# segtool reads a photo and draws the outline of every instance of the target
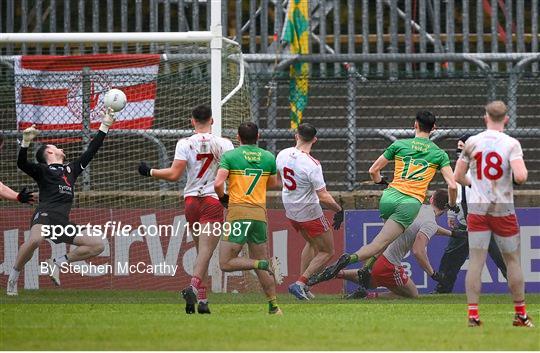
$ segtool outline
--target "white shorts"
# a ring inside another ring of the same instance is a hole
[[[476,231],[474,232],[469,232],[468,239],[469,244],[469,248],[476,249],[488,250],[492,234],[499,248],[502,253],[509,253],[517,251],[519,249],[520,241],[519,233],[513,236],[501,236],[491,232],[492,231]]]

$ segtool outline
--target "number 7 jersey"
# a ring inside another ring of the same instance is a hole
[[[466,198],[469,206],[469,213],[482,215],[505,216],[514,213],[513,198],[513,187],[511,161],[524,158],[520,142],[502,132],[492,130],[488,130],[470,137],[466,142],[460,159],[466,162],[470,168],[471,191]]]
[[[187,179],[184,191],[184,197],[191,196],[201,197],[206,196],[210,196],[217,199],[214,189],[214,183],[217,171],[222,155],[226,152],[233,149],[234,147],[231,141],[227,139],[215,136],[210,133],[197,133],[187,138],[179,140],[176,147],[174,160],[183,160],[187,162],[186,171],[187,175]]]
[[[222,158],[219,167],[221,169],[225,169],[229,171],[228,181],[229,199],[229,206],[227,216],[227,221],[242,220],[254,220],[266,222],[266,199],[267,183],[270,176],[276,174],[276,163],[275,158],[272,153],[254,145],[242,145],[233,150],[225,153]]]
[[[450,161],[447,153],[430,140],[426,138],[416,137],[415,138],[398,140],[391,144],[385,151],[383,155],[387,160],[395,160],[395,167],[393,180],[389,186],[404,194],[411,196],[423,203],[430,183],[437,171],[446,166],[450,165]]]

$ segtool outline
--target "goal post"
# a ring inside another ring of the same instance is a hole
[[[206,43],[210,44],[211,80],[211,105],[214,122],[211,133],[222,136],[222,106],[242,87],[244,78],[244,66],[241,49],[239,52],[239,60],[240,72],[238,85],[226,95],[226,99],[222,99],[222,57],[223,41],[241,47],[238,43],[222,36],[221,11],[221,0],[210,0],[211,8],[211,22],[209,31],[167,32],[110,32],[60,33],[0,33],[0,44],[43,44],[66,43],[124,43],[128,44],[149,43]]]
[[[222,36],[220,0],[211,0],[212,22],[210,31],[135,33],[0,33],[0,44],[26,44],[28,55],[0,56],[0,132],[5,139],[0,166],[0,180],[17,191],[27,186],[32,191],[37,191],[36,184],[16,167],[17,141],[25,128],[35,123],[41,132],[29,151],[29,159],[34,160],[35,148],[41,143],[53,144],[64,150],[67,162],[75,161],[99,126],[104,108],[102,95],[112,88],[122,89],[128,98],[127,106],[118,113],[104,145],[77,181],[74,204],[71,215],[74,224],[106,225],[110,221],[132,226],[133,237],[106,237],[106,251],[95,259],[95,263],[165,263],[179,266],[174,279],[166,272],[149,275],[127,274],[117,267],[109,274],[92,273],[84,277],[66,276],[61,285],[68,288],[177,290],[179,284],[189,280],[195,259],[194,241],[185,231],[184,203],[180,193],[186,178],[176,182],[158,181],[140,176],[136,169],[141,160],[155,168],[168,168],[173,160],[177,141],[194,133],[190,121],[192,108],[201,104],[210,104],[214,121],[212,133],[235,140],[238,124],[250,118],[249,93],[244,82],[244,65],[240,44]],[[32,208],[0,200],[0,252],[7,254],[0,261],[0,274],[12,265],[18,249],[28,231],[28,222],[32,215]],[[25,268],[21,281],[26,289],[47,288],[50,284],[39,271],[38,262],[66,251],[69,246],[44,242]],[[215,256],[209,270],[212,292],[247,289],[254,277],[246,272],[222,274]],[[37,44],[70,44],[71,50],[64,55],[33,54],[32,45]],[[137,229],[143,226],[147,228],[167,226],[174,230],[175,237],[146,237]],[[113,46],[94,46],[96,42]],[[0,275],[0,286],[5,278]]]

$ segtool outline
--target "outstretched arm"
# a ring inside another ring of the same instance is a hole
[[[185,170],[187,165],[187,160],[174,160],[169,168],[157,169],[151,168],[143,162],[139,165],[139,173],[144,176],[151,176],[157,179],[161,179],[173,182],[178,181],[181,177]]]
[[[412,248],[412,252],[415,258],[417,259],[418,263],[427,274],[431,277],[435,273],[431,265],[428,257],[426,248],[429,241],[428,236],[422,232],[418,232],[414,243]]]
[[[86,150],[79,158],[75,163],[75,168],[80,172],[87,167],[102,145],[105,138],[110,128],[114,122],[114,112],[109,108],[105,113],[100,127],[98,132],[89,144]]]
[[[0,183],[0,199],[4,199],[12,201],[17,201],[23,203],[27,203],[32,204],[34,201],[34,197],[33,193],[27,191],[26,187],[23,188],[19,194],[1,182]]]
[[[30,145],[33,139],[39,134],[39,130],[36,129],[34,124],[28,128],[23,131],[23,138],[20,149],[18,153],[17,163],[17,167],[28,175],[35,179],[39,176],[40,171],[40,167],[37,163],[33,163],[28,161],[27,152]]]

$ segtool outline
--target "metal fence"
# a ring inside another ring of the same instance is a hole
[[[463,0],[459,1],[407,0],[310,0],[310,53],[325,54],[468,53],[531,53],[538,52],[539,0]],[[5,0],[0,2],[0,32],[133,32],[182,31],[209,29],[210,0]],[[221,2],[223,35],[241,42],[244,53],[259,54],[287,54],[287,49],[279,40],[285,22],[288,0],[232,0]],[[411,75],[416,71],[426,73],[433,71],[435,75],[459,71],[470,72],[470,64],[466,62],[404,63],[402,68],[396,63],[364,62],[359,69],[365,76],[374,72],[383,77],[388,69],[394,77],[401,68]],[[1,49],[2,54],[10,55],[16,53],[74,54],[84,52],[112,52],[119,49],[125,52],[129,49],[125,44],[114,45],[110,43],[104,46],[94,44],[89,46],[64,44],[7,46]],[[322,77],[340,69],[338,64],[327,63],[316,66]],[[492,69],[511,70],[511,62],[499,68],[499,63],[492,62]],[[153,44],[154,52],[168,49]],[[534,72],[538,72],[538,64],[529,67]]]
[[[390,55],[361,55],[307,56],[300,59],[317,63],[350,63],[344,75],[324,76],[320,73],[312,73],[309,79],[309,102],[304,114],[304,121],[312,122],[318,129],[320,138],[312,154],[321,161],[330,190],[370,189],[374,187],[369,181],[368,170],[370,165],[394,139],[413,136],[414,116],[418,110],[431,110],[438,116],[438,128],[431,138],[453,157],[457,138],[465,133],[477,133],[483,129],[483,108],[487,101],[500,98],[508,103],[511,120],[507,132],[521,141],[530,172],[529,182],[521,188],[536,189],[540,186],[540,147],[538,143],[540,135],[540,86],[538,77],[525,68],[540,61],[540,54],[490,54],[466,56],[462,54]],[[152,183],[136,177],[135,168],[139,160],[146,160],[156,166],[166,166],[172,161],[175,141],[191,132],[186,123],[191,105],[206,99],[202,93],[189,102],[176,98],[180,89],[194,90],[191,82],[181,85],[174,75],[161,72],[158,82],[158,88],[156,100],[156,121],[152,129],[139,131],[127,130],[113,131],[111,144],[96,162],[83,185],[87,191],[139,191],[174,190],[183,184]],[[249,116],[261,126],[261,145],[274,153],[294,143],[289,117],[289,76],[287,70],[278,70],[272,73],[252,72],[248,75]],[[21,187],[27,181],[18,173],[14,173],[16,148],[15,138],[21,134],[16,128],[12,78],[8,76],[0,84],[2,88],[0,131],[9,138],[0,163],[0,180],[15,187]],[[452,77],[439,78],[434,73],[412,77],[404,71],[382,77],[377,74],[363,75],[354,70],[367,62],[430,64],[442,62],[469,62],[484,69],[474,73],[457,73]],[[271,55],[247,55],[249,67],[274,59]],[[491,71],[493,62],[513,65],[512,71],[503,73]],[[76,137],[80,132],[53,131],[48,133],[49,137]],[[77,142],[70,144],[74,153],[83,149],[83,144]],[[202,72],[197,82],[208,82],[207,72]],[[228,136],[235,136],[232,124],[226,124]],[[285,64],[300,58],[282,57]],[[437,178],[434,185],[441,185],[443,179]],[[238,112],[245,110],[241,107],[231,111]],[[171,106],[172,99],[178,100]]]

